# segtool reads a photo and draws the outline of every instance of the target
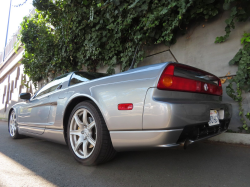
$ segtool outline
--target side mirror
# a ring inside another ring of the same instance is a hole
[[[19,96],[20,99],[26,100],[30,100],[31,96],[31,94],[29,93],[21,93]]]

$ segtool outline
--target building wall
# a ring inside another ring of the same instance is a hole
[[[210,72],[220,77],[224,76],[229,72],[234,76],[237,70],[237,66],[229,66],[228,62],[229,62],[241,47],[240,40],[244,32],[250,32],[250,22],[236,23],[236,29],[233,30],[228,40],[221,44],[215,44],[214,42],[216,37],[225,34],[225,19],[229,16],[229,12],[225,12],[210,22],[203,22],[197,23],[189,28],[187,34],[177,38],[177,42],[169,47],[162,44],[159,44],[145,47],[146,57],[143,61],[138,64],[139,67],[142,66],[158,63],[169,61],[176,61],[180,63],[187,64]],[[18,54],[14,54],[6,63],[5,67],[0,67],[0,118],[6,117],[6,113],[11,106],[18,101],[18,94],[21,92],[34,92],[34,86],[29,90],[21,85],[21,81],[23,76],[23,66],[17,63],[21,60],[22,49],[19,49]],[[233,116],[230,128],[236,130],[241,124],[238,114],[238,104],[231,99],[225,92],[228,81],[223,86],[223,101],[231,103],[233,106]],[[243,106],[246,111],[250,111],[249,105],[250,99],[250,94],[244,94]],[[122,67],[118,64],[115,68],[115,73],[119,73]],[[107,67],[100,67],[97,72],[106,72]],[[42,80],[38,85],[39,89],[44,83]],[[87,69],[83,67],[83,71]],[[26,77],[26,81],[28,81],[28,77]]]
[[[9,109],[16,103],[20,101],[19,96],[20,93],[25,92],[34,93],[35,89],[31,82],[29,82],[29,77],[23,73],[23,67],[24,66],[19,63],[21,61],[22,57],[23,50],[21,47],[16,54],[13,50],[2,65],[0,69],[0,119],[3,118],[7,118]],[[22,83],[22,82],[29,85],[29,88],[25,87]]]

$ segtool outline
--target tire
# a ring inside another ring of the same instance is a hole
[[[11,138],[16,139],[23,137],[18,133],[18,130],[16,120],[16,114],[14,110],[13,110],[10,115],[9,117],[8,124],[8,131],[10,135]]]
[[[117,152],[113,148],[109,132],[106,125],[102,115],[96,105],[91,101],[84,101],[75,106],[71,113],[68,123],[67,130],[67,140],[69,148],[71,152],[76,160],[84,165],[95,165],[103,163],[108,161],[114,158]]]

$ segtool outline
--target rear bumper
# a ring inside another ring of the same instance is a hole
[[[224,110],[224,120],[230,120],[232,115],[232,108],[231,104],[224,103],[220,101],[222,97],[217,96],[202,94],[184,92],[170,91],[165,91],[159,90],[155,88],[150,88],[147,93],[145,101],[143,119],[143,130],[172,129],[183,129],[185,126],[190,125],[206,124],[210,119],[210,110]]]
[[[183,130],[184,129],[177,129],[173,130],[160,130],[140,131],[110,131],[110,134],[113,146],[114,147],[116,151],[137,150],[152,148],[156,147],[160,147],[164,145],[167,147],[175,146],[177,141]]]
[[[222,124],[210,127],[206,124],[194,125],[189,125],[182,129],[162,130],[155,130],[133,131],[110,131],[110,135],[112,140],[112,144],[116,151],[126,151],[147,149],[154,148],[162,148],[178,146],[183,145],[187,142],[187,144],[191,144],[220,134],[226,131],[228,127],[230,121],[220,121]]]
[[[220,101],[222,97],[209,95],[183,92],[165,91],[158,90],[154,88],[150,88],[147,93],[145,101],[143,117],[143,129],[140,131],[110,131],[112,141],[114,148],[118,151],[135,150],[162,147],[170,147],[182,145],[186,142],[189,144],[215,136],[227,130],[232,114],[232,108],[231,104],[223,103]],[[219,125],[211,126],[211,127],[207,124],[210,119],[210,109],[217,110],[224,110],[224,118],[221,120]]]

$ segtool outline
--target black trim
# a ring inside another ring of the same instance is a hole
[[[196,141],[202,139],[206,139],[204,138],[209,137],[220,133],[228,129],[229,123],[230,123],[230,119],[228,120],[220,120],[220,124],[219,125],[209,126],[208,123],[205,123],[193,125],[189,125],[185,126],[177,142],[177,143],[181,143],[188,139],[189,140]]]

